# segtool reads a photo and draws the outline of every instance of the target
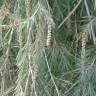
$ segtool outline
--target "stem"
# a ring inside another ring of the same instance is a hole
[[[80,4],[81,4],[82,0],[79,0],[78,4],[76,5],[74,9],[70,12],[66,18],[59,24],[58,29],[62,28],[61,27],[66,21],[76,10]]]
[[[90,18],[91,16],[88,5],[86,0],[84,0],[85,7],[87,12],[87,14],[89,18],[89,23],[91,20]],[[96,44],[96,41],[93,29],[92,23],[90,24],[92,33],[94,44]]]
[[[49,66],[49,65],[45,51],[44,50],[45,59],[48,69],[49,73],[51,77],[51,79],[54,85],[57,92],[58,96],[60,96],[60,94],[57,86],[52,75],[51,70]]]

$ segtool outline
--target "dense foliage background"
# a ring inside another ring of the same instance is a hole
[[[0,96],[96,96],[96,36],[96,0],[0,0]]]

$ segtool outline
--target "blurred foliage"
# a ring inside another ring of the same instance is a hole
[[[96,43],[96,0],[0,0],[0,96],[95,96],[96,92],[96,85],[95,87],[96,81]]]

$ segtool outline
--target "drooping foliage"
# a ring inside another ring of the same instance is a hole
[[[94,0],[0,0],[0,96],[95,96],[96,92],[96,54],[96,1]]]

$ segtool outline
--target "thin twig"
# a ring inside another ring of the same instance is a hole
[[[91,16],[88,5],[86,0],[84,0],[84,2],[87,14],[89,18],[89,21],[91,21],[91,17],[90,19]],[[90,24],[91,30],[92,32],[91,33],[93,37],[93,41],[95,45],[96,43],[96,38],[95,40],[96,36],[95,38],[93,27],[91,22]]]
[[[58,27],[59,30],[61,27],[66,21],[76,10],[80,4],[81,4],[82,0],[80,0],[73,10],[69,13],[67,17],[62,21]]]
[[[66,94],[72,90],[74,86],[75,87],[78,83],[77,81],[76,83],[72,85],[69,89],[70,90],[65,91],[64,96],[66,96]]]
[[[51,77],[51,79],[54,85],[57,92],[58,96],[60,96],[60,94],[57,86],[52,75],[51,70],[49,66],[49,65],[46,54],[45,49],[44,51],[45,59],[48,69],[49,73]]]
[[[8,29],[11,28],[16,29],[18,25],[19,24],[13,23],[12,24],[6,25],[0,25],[0,28],[4,29]]]

